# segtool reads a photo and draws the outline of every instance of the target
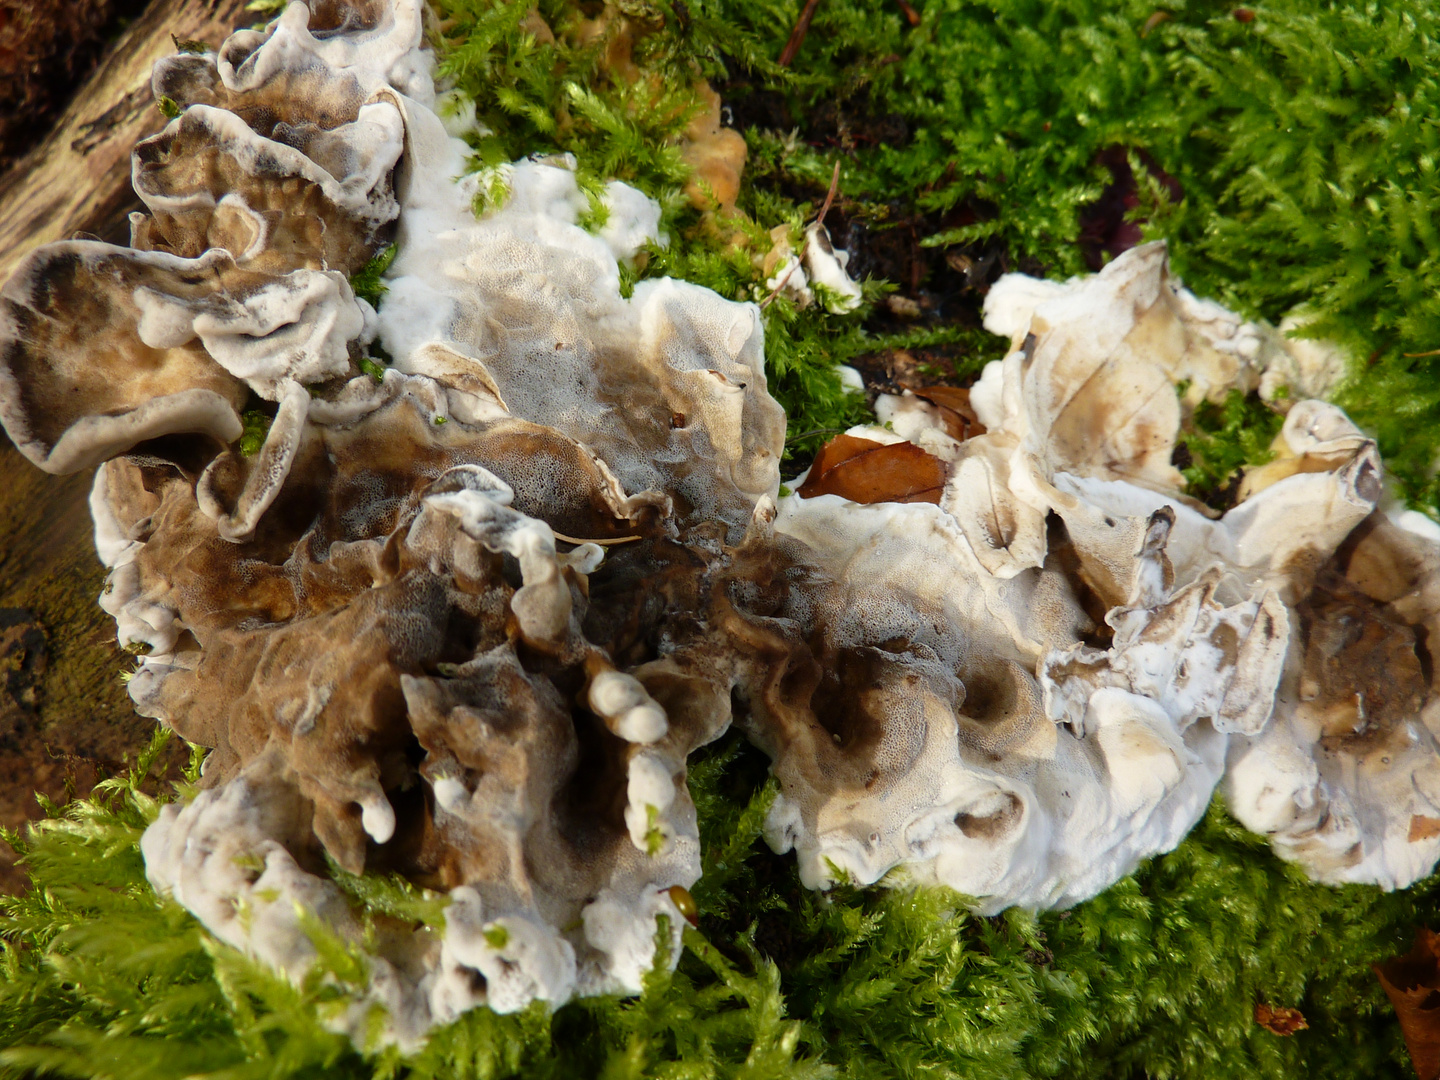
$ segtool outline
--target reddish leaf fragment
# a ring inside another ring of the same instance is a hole
[[[1254,1016],[1258,1025],[1278,1036],[1287,1037],[1299,1031],[1308,1029],[1309,1025],[1302,1013],[1298,1009],[1280,1006],[1274,1006],[1261,1002],[1256,1003]]]
[[[940,409],[947,434],[960,441],[984,434],[986,430],[970,405],[970,389],[944,386],[926,386],[914,391],[916,395],[936,406]]]
[[[888,445],[842,434],[826,444],[817,456],[805,482],[797,491],[803,499],[825,494],[834,494],[858,503],[899,502],[939,502],[946,478],[944,462],[911,443],[903,442]]]
[[[1253,10],[1245,8],[1237,8],[1233,10],[1232,15],[1236,20],[1242,23],[1248,23],[1253,22],[1256,16]]]
[[[1415,945],[1408,954],[1372,966],[1397,1015],[1408,1051],[1419,1080],[1440,1080],[1440,935],[1424,927],[1417,927]]]
[[[1418,815],[1412,815],[1407,840],[1412,843],[1430,839],[1440,834],[1440,818]]]

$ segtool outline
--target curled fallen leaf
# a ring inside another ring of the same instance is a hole
[[[1406,954],[1372,966],[1396,1013],[1418,1080],[1440,1080],[1440,935],[1423,926],[1416,929],[1415,946]]]
[[[826,444],[817,456],[805,482],[797,491],[803,499],[825,494],[834,494],[858,503],[897,502],[939,502],[946,478],[944,464],[937,458],[909,442],[886,444],[842,434]]]
[[[1257,1002],[1254,1014],[1256,1023],[1277,1036],[1288,1037],[1299,1031],[1308,1029],[1309,1025],[1301,1011],[1295,1008],[1280,1006],[1273,1006],[1263,1002]]]
[[[980,422],[970,403],[970,389],[942,386],[927,386],[913,391],[919,397],[939,407],[947,434],[960,441],[985,434],[986,428]]]

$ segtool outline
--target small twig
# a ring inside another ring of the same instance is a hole
[[[1139,36],[1145,38],[1158,26],[1162,23],[1171,19],[1171,13],[1162,10],[1152,13],[1146,21],[1141,30]]]
[[[793,273],[800,267],[808,251],[809,241],[808,236],[796,257],[796,261],[789,268],[774,288],[761,302],[759,306],[763,311],[785,287]],[[823,226],[823,222],[838,192],[841,169],[841,162],[836,160],[830,186],[815,223]]]
[[[802,246],[801,251],[796,257],[796,261],[789,267],[784,275],[766,297],[760,302],[759,307],[763,310],[769,306],[788,283],[789,279],[800,266],[808,247],[808,241]]]
[[[1401,355],[1406,358],[1421,358],[1435,356],[1440,356],[1440,349],[1416,353],[1407,353]]]
[[[574,545],[595,544],[601,546],[614,546],[643,539],[642,535],[634,535],[616,538],[594,539],[583,539],[571,537],[556,531],[552,528],[552,532],[556,539]]]
[[[779,66],[788,68],[795,58],[807,33],[815,12],[818,7],[819,0],[807,0],[797,22],[778,59]]]
[[[824,202],[816,219],[816,224],[823,225],[824,220],[833,203],[838,191],[841,172],[841,164],[838,159],[835,164],[831,182]]]

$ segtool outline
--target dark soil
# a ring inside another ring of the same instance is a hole
[[[944,247],[923,246],[928,237],[994,217],[994,207],[969,201],[942,212],[919,210],[913,193],[898,196],[882,206],[850,199],[842,189],[824,221],[836,246],[850,252],[849,273],[858,280],[869,277],[892,281],[898,288],[870,315],[865,328],[876,337],[957,327],[979,331],[984,298],[991,284],[1003,273],[1016,271],[1044,277],[1045,267],[1030,260],[1016,261],[1002,243],[993,241]],[[863,85],[846,96],[801,107],[780,94],[757,87],[739,66],[716,84],[734,127],[796,132],[812,146],[848,154],[878,146],[905,147],[911,138],[905,117],[878,109]],[[911,350],[884,350],[850,361],[860,372],[870,393],[895,393],[928,385],[968,385],[978,373],[978,358],[962,345]],[[820,204],[826,192],[797,185],[785,177],[756,177],[756,184],[778,187],[788,198]],[[1107,207],[1097,218],[1096,228],[1106,230],[1103,241],[1110,241],[1124,206],[1117,212]],[[1123,204],[1124,192],[1111,200]]]

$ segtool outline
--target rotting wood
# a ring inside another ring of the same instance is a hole
[[[48,663],[37,672],[27,710],[0,698],[0,710],[7,718],[0,744],[0,822],[13,829],[38,816],[35,789],[58,801],[87,793],[96,779],[119,769],[145,745],[154,723],[135,715],[118,677],[124,660],[115,643],[113,624],[95,602],[104,578],[94,554],[87,502],[91,472],[57,480],[38,471],[0,432],[0,489],[10,494],[10,514],[0,514],[0,604],[13,622],[26,614],[47,643]],[[45,138],[0,177],[0,284],[9,279],[21,260],[39,245],[85,232],[124,242],[128,239],[127,211],[140,206],[130,187],[130,153],[135,143],[160,129],[166,120],[153,103],[148,76],[155,60],[175,50],[170,34],[217,44],[236,27],[255,21],[242,0],[155,0],[104,56]],[[8,851],[0,851],[0,892],[16,891],[24,880]],[[157,771],[174,778],[182,755],[173,745]]]

